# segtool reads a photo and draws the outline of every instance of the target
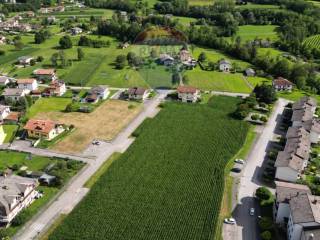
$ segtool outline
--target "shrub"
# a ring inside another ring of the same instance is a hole
[[[272,219],[271,219],[267,217],[262,217],[259,221],[258,223],[261,230],[263,230],[263,231],[272,229],[273,225],[273,223]]]
[[[262,240],[271,240],[272,239],[272,235],[270,231],[265,231],[260,234],[262,235],[260,235]]]
[[[261,116],[260,119],[260,121],[265,122],[267,122],[267,117],[265,116]]]
[[[19,226],[25,223],[27,218],[27,214],[26,216],[25,211],[21,211],[12,221],[12,225],[15,226]]]
[[[255,121],[259,119],[259,115],[255,114],[254,113],[251,117],[251,119]]]
[[[0,56],[6,55],[5,54],[5,50],[2,50],[1,48],[0,52]]]
[[[38,56],[37,58],[37,62],[42,62],[44,59],[44,57],[42,56]]]
[[[33,58],[30,62],[30,65],[33,66],[37,63],[36,62]]]
[[[256,197],[260,200],[267,200],[272,197],[272,193],[265,187],[259,187],[256,191]]]

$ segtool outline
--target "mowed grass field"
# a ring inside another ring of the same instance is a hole
[[[191,104],[167,103],[158,115],[153,119],[148,120],[135,132],[136,140],[120,158],[114,161],[110,167],[93,186],[86,197],[51,235],[49,240],[74,239],[90,240],[113,239],[121,240],[136,239],[144,240],[155,239],[169,240],[204,239],[213,239],[218,218],[224,189],[224,169],[226,164],[239,150],[245,141],[249,126],[246,122],[234,120],[229,117],[229,113],[234,111],[239,99],[224,97],[213,97],[208,104]]]
[[[236,35],[237,36],[241,37],[242,42],[250,41],[254,40],[257,36],[257,38],[266,39],[268,38],[273,41],[276,41],[278,38],[277,34],[275,30],[277,26],[275,25],[242,25],[244,26],[239,26],[239,29]]]
[[[91,113],[82,113],[78,112],[66,113],[60,111],[40,112],[34,118],[43,119],[48,119],[69,125],[75,125],[76,130],[51,147],[50,148],[60,152],[69,153],[77,153],[81,152],[95,139],[106,140],[110,140],[134,118],[141,110],[141,105],[137,103],[132,103],[124,101],[114,100],[108,100],[102,104]]]

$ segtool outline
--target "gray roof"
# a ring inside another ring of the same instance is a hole
[[[309,132],[304,129],[306,128],[300,127],[290,127],[287,132],[286,137],[287,139],[294,138],[309,138]]]
[[[34,189],[37,185],[37,180],[22,177],[14,175],[9,175],[11,176],[4,177],[4,176],[0,177],[0,215],[1,215],[5,216],[9,214],[15,206],[12,205],[14,199],[19,199],[23,198],[26,193],[27,192],[25,192],[28,186],[32,186]]]
[[[311,192],[309,188],[305,185],[292,183],[276,181],[276,201],[279,203],[289,203],[289,200],[293,197],[297,196],[300,193],[306,193],[311,194]]]
[[[224,59],[220,61],[219,64],[226,64],[231,65],[230,61]]]
[[[304,159],[298,156],[293,153],[289,153],[285,151],[281,151],[279,152],[278,153],[277,158],[274,166],[277,167],[289,167],[295,170],[301,172],[299,171],[303,170]]]
[[[128,90],[128,94],[131,95],[143,95],[147,90],[147,89],[139,87],[133,87],[135,88],[131,88]]]
[[[24,89],[14,88],[6,88],[2,94],[4,96],[22,96],[23,92],[25,91]]]
[[[0,76],[0,84],[4,84],[6,81],[10,80],[10,78],[5,76]]]
[[[34,57],[28,56],[22,56],[18,58],[19,61],[23,61]]]
[[[313,120],[309,120],[302,123],[302,125],[306,130],[307,131],[313,131],[320,134],[320,120],[314,119]]]
[[[320,228],[318,225],[318,228],[311,227],[309,228],[304,228],[301,236],[301,240],[309,240],[313,239],[316,240],[320,239]],[[313,238],[310,237],[312,236]]]
[[[301,193],[294,197],[290,200],[290,209],[293,221],[294,224],[305,223],[315,222],[320,224],[320,197]]]
[[[313,113],[311,109],[311,107],[307,107],[307,108],[296,110],[293,111],[293,115],[292,116],[291,121],[297,121],[304,122],[310,120],[314,119],[313,118]]]
[[[310,152],[310,147],[311,143],[309,138],[304,138],[300,137],[302,138],[293,138],[287,139],[286,145],[284,151],[288,153],[293,153],[301,158],[308,161]]]
[[[95,86],[91,88],[88,92],[91,94],[100,94],[104,93],[107,89],[109,87],[100,85],[99,86]]]

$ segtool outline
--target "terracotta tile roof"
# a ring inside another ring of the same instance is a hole
[[[48,120],[38,120],[32,119],[28,121],[24,128],[26,130],[28,130],[40,132],[48,134],[49,132],[55,128],[56,124],[55,122]]]
[[[38,69],[34,71],[34,74],[37,75],[51,75],[55,74],[55,69]]]
[[[33,78],[29,78],[31,79],[17,79],[17,83],[20,84],[31,84],[35,82],[37,80]]]
[[[198,90],[197,88],[189,86],[179,86],[177,89],[178,92],[181,93],[191,93],[193,94],[197,92]]]
[[[293,86],[293,83],[286,79],[281,77],[277,77],[279,78],[273,80],[273,85],[278,86],[291,86],[289,85]]]
[[[5,120],[14,121],[19,121],[19,119],[21,115],[21,113],[19,112],[10,112],[9,114],[5,119]]]

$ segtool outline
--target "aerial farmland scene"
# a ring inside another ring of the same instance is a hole
[[[0,240],[320,240],[320,0],[55,0],[0,0]]]

